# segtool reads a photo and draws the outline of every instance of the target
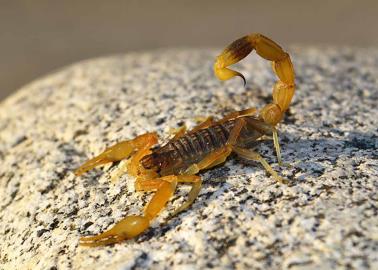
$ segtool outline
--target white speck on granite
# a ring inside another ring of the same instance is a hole
[[[80,177],[75,177],[72,170],[110,145],[146,132],[157,131],[164,142],[169,136],[169,128],[184,124],[194,126],[194,116],[223,115],[232,110],[262,106],[271,101],[272,85],[276,79],[267,62],[255,56],[243,60],[237,67],[247,78],[246,90],[239,78],[221,83],[212,75],[212,63],[219,50],[161,50],[145,53],[134,53],[80,62],[29,84],[0,104],[0,268],[7,269],[224,269],[378,269],[378,102],[378,49],[294,47],[289,49],[295,66],[297,90],[293,103],[279,127],[283,160],[292,167],[278,167],[271,141],[263,142],[257,149],[278,172],[290,180],[290,185],[277,184],[258,164],[232,157],[222,166],[200,173],[204,180],[203,190],[191,208],[169,220],[168,215],[182,203],[188,191],[188,186],[179,187],[176,195],[146,233],[132,240],[111,246],[92,248],[78,246],[79,236],[96,234],[107,229],[126,215],[139,214],[152,194],[134,192],[132,176],[124,175],[114,184],[108,178],[118,165],[97,169]]]

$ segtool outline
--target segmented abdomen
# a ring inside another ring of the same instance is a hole
[[[192,133],[189,133],[178,139],[170,142],[166,147],[176,150],[178,156],[186,163],[192,163],[196,162],[201,159],[208,154],[224,146],[228,140],[230,132],[235,123],[234,121],[228,121],[222,124],[217,124],[204,129],[202,129]]]
[[[220,124],[215,124],[211,126],[194,132],[192,131],[175,140],[172,140],[166,144],[154,150],[151,154],[144,157],[140,161],[145,169],[154,169],[158,171],[160,175],[179,174],[191,165],[197,163],[211,153],[225,146],[229,138],[230,134],[236,123],[236,119],[232,119]],[[259,131],[254,128],[260,123],[249,123],[241,129],[237,142],[237,145],[242,146],[249,142],[254,142],[258,138],[265,134],[264,130]],[[258,122],[259,120],[253,117],[244,117],[247,124],[249,121]]]

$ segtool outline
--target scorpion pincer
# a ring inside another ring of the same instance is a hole
[[[277,174],[260,154],[248,148],[251,144],[256,144],[257,140],[264,136],[272,136],[279,164],[281,164],[281,158],[277,132],[275,126],[280,122],[289,106],[295,90],[293,66],[289,55],[275,42],[261,34],[252,34],[243,37],[230,44],[216,59],[214,66],[214,72],[218,79],[227,80],[236,76],[240,76],[245,81],[244,75],[227,67],[238,62],[249,54],[253,49],[263,58],[272,62],[273,71],[277,75],[278,79],[273,88],[273,102],[267,105],[260,110],[253,108],[233,112],[218,120],[210,117],[190,131],[185,128],[180,129],[170,141],[162,146],[157,146],[158,138],[156,133],[147,133],[130,140],[121,142],[107,149],[102,153],[86,162],[74,172],[78,176],[95,167],[108,163],[130,158],[129,162],[124,165],[119,171],[128,173],[136,178],[135,187],[136,191],[156,191],[141,216],[128,216],[117,223],[110,229],[98,235],[80,238],[80,245],[91,247],[116,243],[128,239],[134,238],[149,228],[151,220],[161,211],[174,194],[177,184],[183,183],[192,185],[187,201],[180,206],[174,213],[174,215],[186,209],[194,202],[200,191],[202,182],[201,177],[197,175],[201,170],[208,169],[224,162],[232,152],[243,158],[259,162],[279,183],[286,181]]]

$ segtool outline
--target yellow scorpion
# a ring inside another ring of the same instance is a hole
[[[201,170],[210,168],[223,163],[232,152],[246,159],[260,162],[263,167],[279,182],[286,181],[277,174],[260,154],[248,148],[263,136],[272,136],[279,164],[282,164],[277,132],[275,126],[283,117],[291,102],[295,90],[293,66],[289,55],[278,44],[261,34],[252,34],[243,37],[230,44],[216,59],[214,66],[214,74],[221,80],[227,80],[236,76],[240,76],[245,81],[244,75],[227,67],[238,62],[245,57],[254,49],[259,56],[272,62],[273,70],[279,79],[273,87],[273,102],[265,106],[259,111],[253,108],[232,112],[220,120],[210,117],[190,131],[185,128],[180,129],[170,141],[162,146],[152,147],[157,145],[158,139],[156,132],[143,134],[131,140],[120,142],[106,149],[102,153],[86,162],[74,172],[78,176],[98,166],[130,158],[129,162],[119,169],[120,173],[126,171],[136,178],[135,185],[135,191],[156,191],[142,215],[125,217],[110,229],[98,235],[80,238],[80,245],[92,247],[116,243],[136,237],[148,229],[151,222],[158,214],[172,197],[176,189],[177,184],[183,183],[192,185],[187,201],[176,210],[173,215],[177,214],[190,206],[199,194],[202,182],[201,177],[197,175]]]

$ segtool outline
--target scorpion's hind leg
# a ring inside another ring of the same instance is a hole
[[[89,160],[77,169],[75,170],[75,174],[78,176],[98,166],[103,165],[107,163],[118,161],[129,157],[135,151],[144,147],[148,145],[152,146],[157,143],[157,137],[156,133],[147,133],[142,135],[138,136],[132,140],[124,141],[116,144],[108,148],[103,152],[99,155]]]
[[[96,236],[84,237],[80,237],[80,245],[93,247],[117,243],[127,239],[134,238],[149,228],[150,222],[163,208],[172,196],[176,188],[177,182],[177,176],[173,175],[159,178],[147,180],[145,187],[142,180],[139,184],[139,190],[157,190],[149,203],[145,209],[143,216],[127,216],[116,224],[110,229]]]
[[[172,134],[173,134],[172,140],[174,140],[178,139],[183,136],[184,136],[187,130],[187,129],[186,125],[182,125],[184,126],[181,126],[177,128],[170,128],[169,133]]]
[[[232,147],[228,146],[226,146],[219,149],[208,155],[203,159],[197,163],[191,165],[185,170],[184,174],[187,175],[192,175],[196,174],[201,170],[208,169],[217,165],[225,161],[227,157],[231,154],[232,150]]]
[[[255,108],[250,108],[239,111],[235,111],[231,112],[226,115],[220,120],[219,119],[218,123],[223,123],[229,120],[239,118],[237,117],[250,116],[254,115],[257,113],[257,109]]]
[[[245,124],[244,120],[240,119],[236,123],[230,134],[228,141],[225,146],[213,152],[208,155],[203,159],[197,163],[189,166],[184,173],[182,177],[186,177],[188,179],[182,178],[178,182],[184,182],[193,184],[192,188],[190,192],[188,201],[175,211],[173,215],[175,215],[184,210],[192,204],[198,195],[201,187],[202,181],[200,177],[195,175],[197,173],[201,170],[210,168],[215,166],[224,162],[231,153],[233,149],[233,145],[235,144],[238,137],[242,128]]]
[[[268,163],[261,155],[256,152],[243,148],[242,148],[235,146],[234,148],[233,146],[233,151],[239,155],[239,156],[248,160],[259,161],[264,168],[264,169],[271,174],[276,181],[287,184],[288,182],[289,181],[279,176],[277,172],[273,170],[273,169]]]
[[[171,215],[174,216],[188,208],[196,199],[201,189],[202,183],[200,176],[194,175],[201,170],[210,168],[215,166],[221,163],[223,163],[230,154],[232,152],[232,148],[230,146],[226,146],[213,152],[197,163],[191,165],[185,170],[184,175],[180,175],[178,182],[183,183],[189,183],[193,185],[189,193],[187,201],[177,209],[176,208],[175,212]]]
[[[187,183],[192,185],[192,187],[189,193],[187,201],[177,209],[176,208],[175,212],[171,215],[174,216],[188,208],[195,200],[197,197],[201,189],[202,181],[200,176],[194,175],[182,175],[178,178],[178,182],[183,183]]]
[[[214,123],[215,123],[214,118],[212,117],[208,117],[203,120],[205,118],[201,117],[197,117],[195,120],[200,123],[194,127],[189,133],[193,133],[201,129],[202,129],[206,128]],[[170,129],[170,133],[174,135],[172,139],[172,140],[176,140],[184,136],[187,131],[187,129],[186,125],[184,125],[178,128],[172,128]]]
[[[273,139],[273,142],[277,157],[278,162],[280,166],[283,165],[282,161],[280,144],[279,143],[279,139],[277,129],[273,126],[258,119],[248,118],[246,121],[248,126],[249,126],[265,135],[272,135]]]
[[[199,162],[191,165],[185,170],[184,175],[193,175],[197,174],[200,170],[207,169],[215,166],[225,161],[227,157],[231,154],[233,146],[236,142],[241,130],[245,124],[244,120],[240,118],[237,120],[235,125],[231,131],[227,143],[222,147],[216,150],[209,154]]]
[[[215,117],[210,116],[208,117],[196,117],[196,121],[199,123],[188,133],[194,133],[198,131],[199,130],[204,129],[212,125],[216,122],[214,118]]]

